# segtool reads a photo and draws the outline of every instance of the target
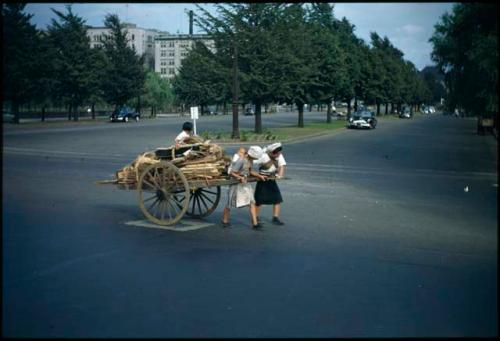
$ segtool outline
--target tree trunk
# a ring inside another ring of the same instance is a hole
[[[44,122],[45,120],[45,109],[46,109],[44,105],[42,108],[41,117],[41,121]]]
[[[300,102],[297,102],[298,114],[298,127],[304,128],[304,117],[303,113],[304,103]]]
[[[68,121],[71,121],[72,117],[72,106],[73,105],[69,104],[68,109]]]
[[[141,101],[140,94],[137,99],[137,105],[136,110],[139,115],[141,112]]]
[[[17,100],[13,100],[12,103],[12,109],[14,117],[14,122],[15,124],[19,124],[20,122],[19,102]]]
[[[261,134],[262,132],[262,128],[261,109],[262,105],[258,102],[256,102],[255,105],[255,133],[257,134]]]
[[[227,115],[227,105],[225,100],[223,103],[223,115]]]
[[[388,115],[388,103],[385,103],[385,115]]]
[[[154,106],[151,106],[150,114],[150,118],[153,118],[154,116]]]
[[[390,103],[391,107],[390,112],[392,114],[394,114],[394,103]]]
[[[350,116],[351,112],[351,100],[353,100],[349,98],[347,102],[347,116]]]
[[[356,112],[358,109],[358,104],[357,97],[355,97],[354,102],[354,111]]]
[[[92,118],[94,121],[96,117],[95,114],[95,103],[92,103],[91,108]]]
[[[331,123],[332,119],[331,103],[328,103],[327,106],[327,118],[326,122],[329,123]]]
[[[78,121],[79,119],[78,107],[76,104],[73,109],[74,111],[74,121]]]
[[[380,103],[381,102],[377,101],[376,102],[377,111],[376,116],[380,116]]]

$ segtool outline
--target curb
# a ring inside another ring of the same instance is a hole
[[[339,128],[329,132],[324,132],[316,134],[308,135],[303,136],[279,141],[283,144],[292,144],[307,140],[314,138],[318,138],[328,136],[332,136],[342,132],[348,131],[344,126],[343,128]],[[218,142],[215,140],[211,140],[212,142],[222,146],[240,146],[244,145],[244,146],[260,144],[265,143],[274,143],[275,140],[252,141],[250,142]]]

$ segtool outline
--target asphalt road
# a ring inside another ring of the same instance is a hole
[[[3,150],[2,328],[4,337],[394,337],[498,336],[497,257],[497,194],[498,190],[497,141],[491,136],[475,135],[475,121],[442,116],[419,116],[411,120],[381,119],[375,131],[343,130],[333,135],[284,145],[288,179],[280,184],[284,200],[282,211],[283,228],[267,223],[263,231],[252,231],[247,209],[233,210],[230,230],[219,227],[223,205],[201,222],[185,220],[199,229],[181,232],[129,224],[144,219],[138,207],[136,194],[93,182],[111,178],[112,173],[134,159],[138,153],[170,144],[184,118],[175,118],[124,124],[103,124],[48,129],[4,127]],[[227,129],[231,123],[229,117],[203,117],[198,124],[199,129]],[[296,115],[278,114],[265,117],[264,124],[270,126],[296,123]],[[310,113],[306,120],[323,121],[325,113]],[[253,117],[242,117],[241,128],[252,127]],[[271,207],[263,208],[262,219],[271,219]],[[226,146],[229,154],[237,147]]]

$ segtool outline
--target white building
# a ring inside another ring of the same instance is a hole
[[[124,27],[127,31],[128,45],[135,49],[136,53],[140,56],[144,54],[146,55],[145,62],[152,68],[154,67],[155,45],[155,38],[163,32],[152,29],[146,29],[137,27],[135,24],[123,23]],[[87,27],[87,36],[89,36],[91,48],[102,46],[106,35],[110,35],[110,29],[105,27]]]
[[[155,41],[154,57],[155,63],[155,72],[159,73],[161,77],[172,78],[177,74],[181,66],[183,60],[188,54],[195,41],[202,41],[207,47],[213,51],[215,48],[214,41],[204,34],[183,34],[173,35],[163,34],[156,36]]]

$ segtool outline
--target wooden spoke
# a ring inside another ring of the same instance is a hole
[[[178,222],[186,212],[189,206],[190,198],[189,184],[180,170],[174,165],[164,161],[148,166],[140,176],[137,188],[139,200],[139,205],[146,218],[154,223],[162,225],[172,225]],[[149,196],[145,193],[150,193],[153,191],[155,195]]]
[[[206,204],[202,194],[202,193],[201,191],[197,197],[199,206],[201,208],[200,205],[200,203],[202,203],[204,207],[205,210],[208,210],[208,208],[207,204]],[[200,214],[201,212],[201,211],[200,209]]]
[[[161,204],[161,212],[160,217],[162,221],[164,219],[164,215],[166,206],[166,202],[168,201],[164,200],[163,200]]]
[[[200,196],[204,198],[208,201],[213,204],[214,202],[214,200],[208,196],[202,191],[201,193],[200,191]]]
[[[156,194],[146,199],[144,199],[144,203],[145,203],[153,199],[156,199],[157,198]]]
[[[189,198],[189,206],[188,210],[186,214],[194,218],[201,218],[207,216],[213,212],[216,208],[219,202],[220,198],[220,186],[218,186],[209,191],[207,188],[199,188],[192,192]]]

